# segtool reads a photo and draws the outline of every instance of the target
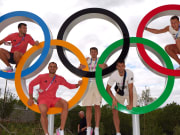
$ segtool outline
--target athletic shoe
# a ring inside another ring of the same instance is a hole
[[[13,68],[11,66],[7,66],[4,70],[3,68],[2,71],[7,72],[13,72]]]
[[[94,131],[95,135],[99,135],[99,127],[95,127]]]
[[[116,135],[121,135],[121,133],[116,133]]]
[[[60,130],[60,128],[56,129],[56,134],[59,135],[64,135],[64,130]]]
[[[92,135],[92,133],[90,133],[94,131],[90,128],[92,127],[87,127],[87,131],[86,135]]]

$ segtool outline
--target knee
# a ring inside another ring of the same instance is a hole
[[[168,45],[166,46],[165,47],[165,51],[168,52],[169,52],[170,48],[170,46]]]
[[[63,109],[68,110],[68,103],[65,101],[63,104]]]
[[[86,112],[91,112],[92,111],[92,107],[91,106],[87,106],[86,108]]]
[[[100,106],[96,105],[95,104],[95,109],[96,111],[100,111]]]

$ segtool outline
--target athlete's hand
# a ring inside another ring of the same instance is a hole
[[[117,106],[117,99],[115,98],[113,98],[112,108],[113,108],[114,110],[115,106]]]
[[[129,110],[132,110],[133,106],[134,105],[128,105],[125,107]]]
[[[85,68],[86,68],[86,66],[81,64],[80,64],[79,69],[81,69],[81,70]]]
[[[104,62],[103,64],[99,64],[99,67],[103,69],[107,68],[107,66]]]
[[[31,106],[34,104],[33,98],[32,100],[31,97],[28,101],[28,105]]]
[[[12,45],[11,42],[4,42],[4,46],[5,45],[9,46]]]
[[[35,41],[35,45],[39,45],[39,41]]]
[[[79,81],[78,82],[79,87],[82,83],[82,80],[81,80]]]

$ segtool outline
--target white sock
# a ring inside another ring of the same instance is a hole
[[[99,135],[99,127],[95,127],[95,131],[94,129],[95,135]]]
[[[122,134],[118,132],[117,134],[116,132],[116,135],[120,135]]]
[[[87,127],[87,131],[86,135],[91,135],[91,127]]]
[[[60,130],[60,135],[64,135],[64,130]]]

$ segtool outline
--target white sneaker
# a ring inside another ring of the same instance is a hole
[[[117,134],[116,132],[116,135],[120,135],[122,134],[118,132]]]
[[[13,72],[13,68],[11,66],[7,66],[4,70],[3,68],[2,71],[7,72]]]
[[[60,130],[60,128],[56,129],[56,134],[59,135],[64,135],[64,130]]]
[[[95,127],[94,131],[95,135],[99,135],[99,127]]]
[[[91,127],[87,127],[87,131],[86,135],[91,135]]]

